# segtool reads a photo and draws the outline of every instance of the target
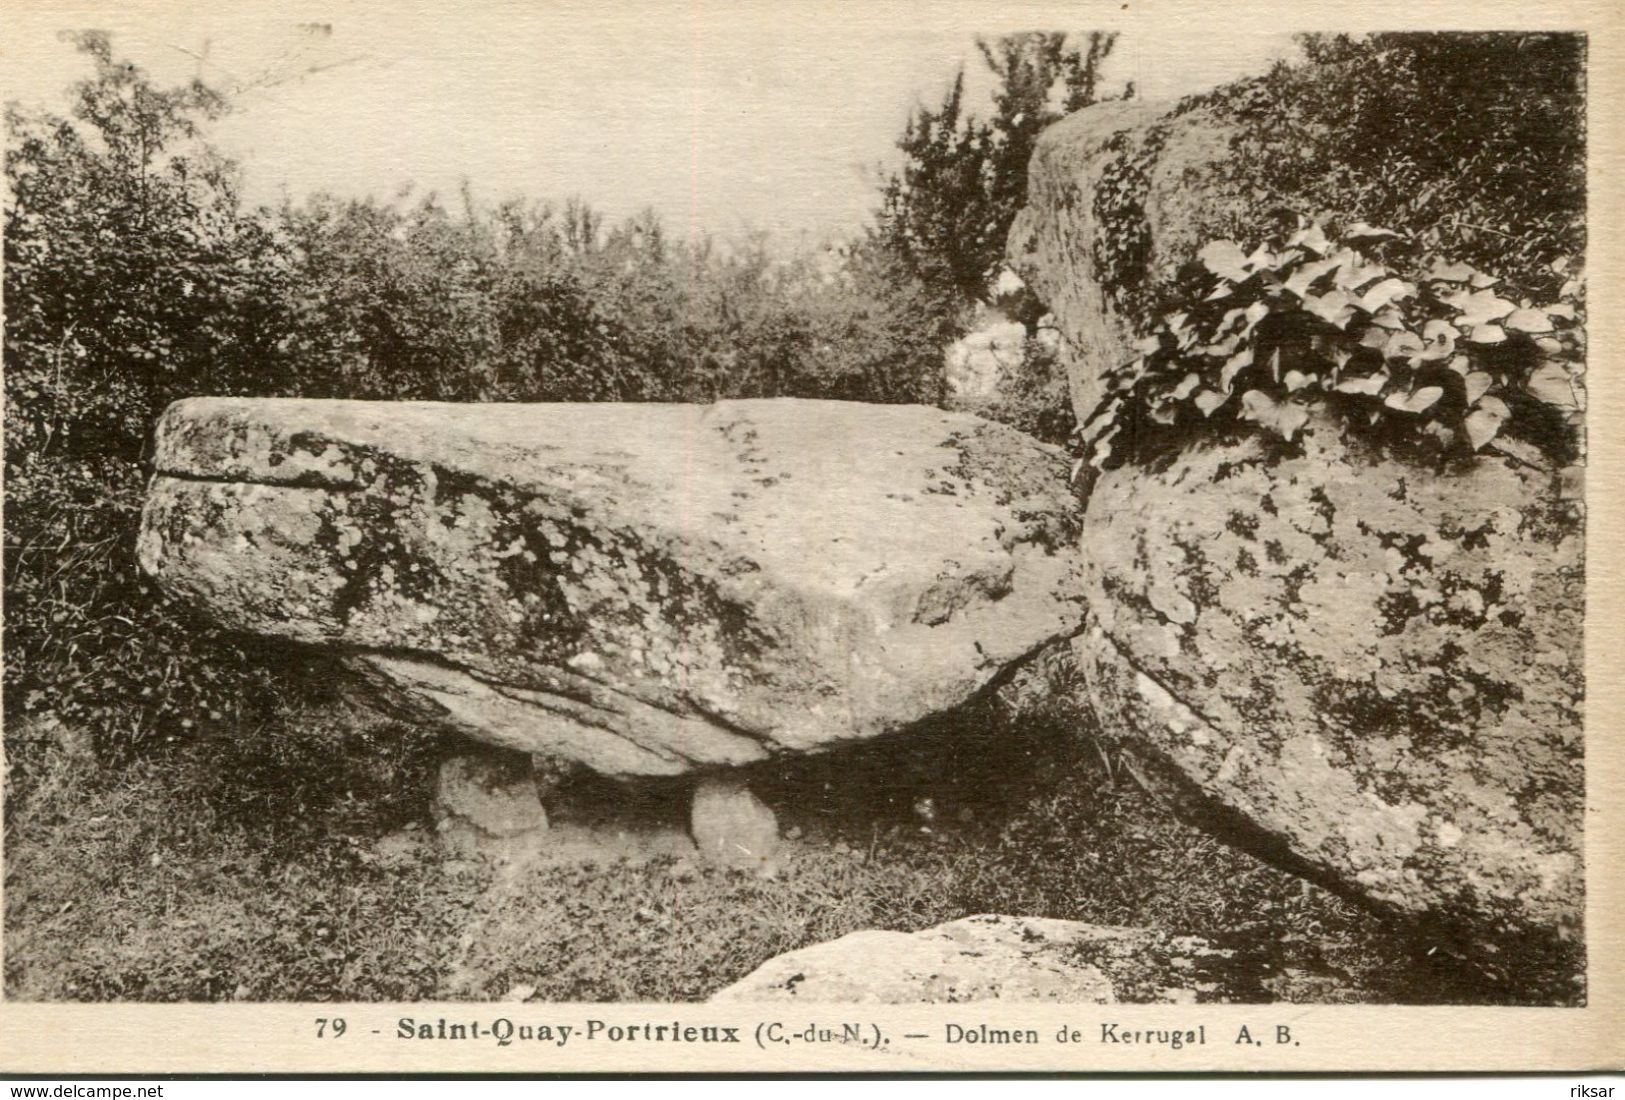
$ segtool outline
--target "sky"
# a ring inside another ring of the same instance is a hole
[[[726,236],[766,229],[779,241],[826,240],[859,227],[874,206],[876,187],[912,106],[938,100],[957,68],[966,67],[972,96],[986,97],[989,86],[973,38],[1021,29],[1121,29],[1106,75],[1108,91],[1132,78],[1143,98],[1174,97],[1258,70],[1293,50],[1285,33],[1245,31],[1222,19],[1147,20],[1112,2],[1039,5],[803,0],[682,0],[585,4],[562,0],[438,3],[349,0],[132,5],[48,0],[8,0],[5,36],[0,43],[0,91],[5,99],[60,109],[63,89],[89,69],[58,33],[91,27],[112,33],[115,49],[167,83],[199,76],[234,93],[235,111],[213,129],[212,141],[243,163],[249,201],[271,203],[319,190],[388,200],[404,188],[452,194],[466,181],[482,200],[584,198],[616,219],[651,206],[678,231]]]

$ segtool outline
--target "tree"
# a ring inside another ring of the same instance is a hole
[[[114,59],[106,35],[85,32],[73,41],[95,64],[94,74],[75,88],[69,117],[32,115],[8,105],[6,171],[10,191],[5,234],[7,461],[12,465],[64,448],[83,454],[138,456],[153,415],[172,397],[203,390],[234,392],[248,380],[261,386],[282,328],[277,308],[284,271],[266,226],[239,207],[235,167],[199,140],[200,127],[226,110],[222,98],[200,82],[170,89],[158,88],[135,65]]]
[[[248,689],[257,677],[228,672],[241,646],[154,594],[136,569],[134,546],[146,473],[138,463],[154,417],[169,400],[194,393],[272,392],[284,383],[278,349],[287,328],[283,301],[288,272],[281,249],[265,221],[239,206],[235,167],[202,141],[202,127],[225,111],[223,99],[202,83],[160,88],[134,65],[114,58],[107,36],[88,32],[71,40],[95,65],[91,76],[74,87],[66,116],[7,108],[5,251],[6,522],[4,547],[6,715],[44,708],[124,745],[202,716],[224,716],[265,697]]]
[[[964,71],[958,72],[940,107],[933,111],[921,105],[911,116],[897,147],[906,155],[903,167],[885,186],[879,220],[880,240],[901,259],[908,272],[929,286],[951,292],[954,298],[972,302],[984,293],[989,255],[1002,248],[1002,239],[995,239],[999,221],[992,207],[992,129],[963,113]]]
[[[1010,226],[1026,195],[1027,168],[1041,131],[1056,120],[1096,102],[1101,67],[1114,48],[1116,33],[1091,32],[1083,48],[1068,48],[1065,32],[1029,32],[1005,36],[991,44],[980,38],[976,42],[986,64],[999,81],[994,93],[995,111],[992,124],[997,139],[989,150],[992,167],[990,205],[996,221],[995,234],[1001,252],[986,262],[996,271]],[[1128,86],[1124,99],[1133,92]]]
[[[996,81],[992,119],[983,123],[964,108],[964,70],[959,71],[938,108],[916,107],[898,144],[905,164],[884,183],[875,236],[879,244],[894,254],[911,276],[945,296],[948,304],[960,308],[988,299],[988,286],[1000,270],[1009,229],[1025,198],[1027,166],[1041,130],[1064,115],[1096,102],[1102,67],[1116,43],[1115,33],[1091,32],[1082,46],[1069,46],[1066,32],[1027,32],[976,43]]]

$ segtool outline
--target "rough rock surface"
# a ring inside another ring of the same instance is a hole
[[[1029,167],[1027,204],[1018,214],[1008,239],[1007,256],[1012,267],[1053,313],[1062,336],[1061,355],[1067,366],[1075,410],[1082,423],[1103,396],[1102,374],[1133,359],[1138,318],[1133,307],[1138,290],[1170,277],[1210,239],[1236,232],[1258,200],[1228,180],[1221,168],[1229,154],[1235,127],[1205,108],[1175,114],[1168,103],[1135,100],[1102,102],[1074,113],[1043,132]]]
[[[1268,966],[1197,937],[1055,919],[983,915],[962,919],[916,933],[866,930],[773,958],[742,979],[713,995],[712,1002],[884,1003],[890,1004],[975,1002],[1139,1003],[1252,1002],[1291,998],[1293,976],[1270,973]],[[1322,983],[1309,990],[1317,1000],[1337,999],[1336,988]]]
[[[1584,566],[1578,506],[1561,498],[1556,475],[1486,457],[1466,472],[1435,472],[1351,447],[1329,420],[1314,421],[1300,457],[1267,458],[1258,443],[1194,448],[1160,471],[1128,467],[1102,476],[1089,501],[1081,547],[1090,579],[1091,628],[1072,642],[1105,733],[1148,763],[1147,775],[1191,805],[1208,826],[1227,814],[1265,845],[1321,877],[1405,915],[1439,920],[1491,940],[1530,932],[1574,935],[1582,919],[1583,689]]]
[[[745,401],[714,405],[453,405],[287,400],[195,399],[174,404],[161,419],[139,549],[142,564],[165,587],[237,628],[329,647],[346,654],[398,707],[499,745],[572,759],[609,775],[679,774],[876,736],[958,706],[1031,651],[1081,628],[1075,518],[1063,454],[995,423],[921,407],[810,401]]]
[[[950,392],[961,398],[988,398],[997,390],[1000,379],[1019,367],[1025,352],[1026,328],[1018,322],[1009,320],[995,314],[988,314],[982,324],[948,347],[945,353],[945,373]]]

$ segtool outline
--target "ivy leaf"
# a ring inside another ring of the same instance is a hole
[[[1380,281],[1364,292],[1357,301],[1358,305],[1368,313],[1377,314],[1393,303],[1414,296],[1417,292],[1416,286],[1401,279],[1389,277]]]
[[[1225,404],[1229,400],[1230,394],[1222,393],[1204,388],[1197,393],[1193,400],[1197,408],[1202,412],[1205,417],[1211,417],[1212,413]]]
[[[1209,271],[1216,275],[1236,283],[1246,282],[1251,273],[1247,268],[1247,256],[1234,241],[1225,239],[1211,242],[1198,253],[1198,258]]]
[[[1307,228],[1300,230],[1289,239],[1287,243],[1289,247],[1302,247],[1319,255],[1324,256],[1332,249],[1332,243],[1318,223],[1313,223]]]
[[[1467,338],[1469,342],[1482,345],[1491,345],[1503,343],[1507,338],[1505,332],[1499,325],[1488,323],[1482,323],[1473,327]]]
[[[1305,294],[1302,298],[1304,308],[1314,315],[1340,329],[1345,328],[1348,322],[1354,315],[1351,296],[1344,290],[1334,288],[1323,295]]]
[[[1470,406],[1477,404],[1480,398],[1484,396],[1494,383],[1494,378],[1491,374],[1481,371],[1470,371],[1465,377],[1465,391],[1466,403]]]
[[[1389,276],[1388,270],[1380,265],[1367,263],[1361,255],[1352,249],[1344,248],[1335,255],[1339,268],[1336,279],[1337,287],[1346,290],[1354,290]]]
[[[1468,284],[1475,289],[1483,289],[1491,287],[1502,281],[1497,277],[1476,271],[1472,275]]]
[[[1243,369],[1251,365],[1254,357],[1253,350],[1249,347],[1238,352],[1227,360],[1220,372],[1220,387],[1227,395],[1230,391],[1235,377]]]
[[[1494,398],[1484,398],[1480,405],[1463,420],[1463,427],[1467,434],[1468,440],[1475,452],[1495,438],[1508,418],[1508,410],[1504,403]]]
[[[1346,229],[1343,235],[1345,239],[1352,240],[1387,238],[1392,238],[1400,236],[1395,231],[1370,225],[1363,221],[1358,221]]]
[[[1373,324],[1392,331],[1398,331],[1405,328],[1405,322],[1399,310],[1392,306],[1388,306],[1374,314],[1371,319]]]
[[[1378,396],[1390,380],[1390,376],[1385,372],[1380,372],[1368,376],[1343,378],[1333,387],[1338,392],[1368,396]]]
[[[1543,334],[1551,332],[1553,328],[1546,311],[1524,308],[1512,312],[1503,323],[1506,330],[1528,334]]]
[[[1365,329],[1360,338],[1360,346],[1367,349],[1380,351],[1386,347],[1392,337],[1388,330],[1373,324]]]
[[[1385,407],[1410,414],[1419,414],[1431,407],[1443,396],[1444,390],[1438,386],[1426,386],[1407,394],[1397,393],[1389,395],[1384,402]]]
[[[1336,258],[1328,258],[1300,266],[1284,283],[1286,289],[1301,298],[1307,295],[1312,284],[1331,272],[1339,266]]]
[[[1288,392],[1292,393],[1304,389],[1314,380],[1311,376],[1296,370],[1288,370],[1282,380]]]
[[[1427,280],[1455,283],[1466,283],[1477,273],[1475,269],[1463,262],[1446,263],[1440,259],[1436,259],[1426,275]]]
[[[1425,346],[1421,338],[1411,332],[1402,330],[1394,333],[1389,337],[1384,348],[1384,357],[1389,358],[1419,358],[1425,350]]]
[[[1539,400],[1556,408],[1568,411],[1576,410],[1578,406],[1572,383],[1566,370],[1558,364],[1546,363],[1532,371],[1525,385],[1526,391]]]
[[[1184,400],[1200,383],[1200,375],[1195,372],[1189,372],[1170,392],[1170,396],[1175,400]]]
[[[1440,303],[1460,313],[1468,309],[1471,298],[1471,292],[1463,288],[1456,288],[1439,292],[1436,296]]]
[[[1246,267],[1251,274],[1279,267],[1285,257],[1279,257],[1262,244],[1245,260]]]
[[[1292,401],[1278,402],[1262,391],[1249,389],[1242,397],[1243,409],[1240,417],[1254,422],[1290,442],[1309,419],[1309,413],[1306,408]]]
[[[1441,319],[1434,319],[1427,322],[1424,327],[1422,337],[1426,347],[1424,357],[1430,359],[1440,359],[1453,355],[1459,334],[1458,330],[1448,322]]]
[[[1476,290],[1468,295],[1462,309],[1462,316],[1456,319],[1459,326],[1476,326],[1501,319],[1514,311],[1517,307],[1515,303],[1499,297],[1490,289]]]

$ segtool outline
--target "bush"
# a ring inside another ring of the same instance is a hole
[[[1568,33],[1377,33],[1366,37],[1307,35],[1300,39],[1310,65],[1280,64],[1271,73],[1186,100],[1183,111],[1208,106],[1240,124],[1242,135],[1233,148],[1233,171],[1258,189],[1260,215],[1283,209],[1334,222],[1366,221],[1396,230],[1405,253],[1389,259],[1413,266],[1424,256],[1447,255],[1501,275],[1519,294],[1552,301],[1565,278],[1550,269],[1555,260],[1584,254],[1585,178],[1584,35]],[[1259,233],[1262,223],[1233,230],[1246,237]]]
[[[200,84],[166,91],[155,88],[132,66],[114,61],[105,36],[90,34],[78,39],[97,71],[77,89],[70,118],[28,116],[8,109],[5,295],[5,708],[9,721],[47,707],[116,748],[211,720],[242,719],[268,700],[273,673],[242,661],[243,650],[157,595],[137,574],[133,543],[145,480],[138,461],[152,420],[167,402],[192,392],[260,392],[278,385],[276,340],[283,327],[284,268],[267,227],[238,208],[233,170],[197,140],[199,127],[224,109],[220,99]]]

